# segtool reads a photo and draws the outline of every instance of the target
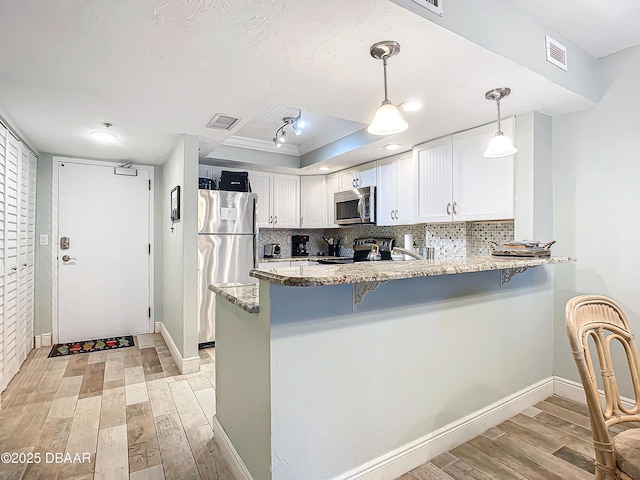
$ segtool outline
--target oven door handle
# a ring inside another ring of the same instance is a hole
[[[364,201],[362,196],[360,196],[358,201],[357,210],[358,212],[362,223],[364,223],[365,219],[364,218]]]

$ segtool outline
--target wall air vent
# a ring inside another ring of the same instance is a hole
[[[546,35],[546,57],[547,61],[553,64],[566,71],[567,71],[567,48],[552,38]]]
[[[440,16],[444,15],[443,14],[442,9],[442,4],[443,0],[411,0],[415,3],[419,5]]]
[[[225,130],[230,130],[238,123],[240,119],[233,117],[229,115],[221,114],[216,114],[205,127],[209,128]]]

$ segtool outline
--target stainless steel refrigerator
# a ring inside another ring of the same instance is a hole
[[[198,341],[200,345],[215,342],[215,309],[216,295],[208,288],[210,284],[229,283],[238,283],[242,284],[257,283],[256,279],[249,276],[250,270],[256,266],[257,254],[257,194],[240,192],[208,190],[199,190],[198,199],[198,229],[199,315]]]

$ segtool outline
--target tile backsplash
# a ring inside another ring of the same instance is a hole
[[[282,257],[291,257],[291,235],[308,234],[310,238],[308,251],[313,255],[327,252],[327,245],[321,236],[341,238],[340,255],[349,257],[353,255],[352,244],[354,238],[365,237],[393,237],[397,246],[404,246],[404,234],[412,234],[415,242],[421,253],[423,245],[435,246],[435,259],[450,259],[490,255],[489,241],[501,243],[514,239],[514,224],[512,220],[504,221],[442,223],[396,226],[362,225],[322,230],[306,229],[264,229],[259,231],[259,256],[263,255],[264,245],[268,243],[280,243],[282,250]]]

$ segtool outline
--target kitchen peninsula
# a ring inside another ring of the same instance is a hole
[[[216,302],[217,316],[216,374],[217,382],[216,435],[232,445],[254,479],[350,479],[375,471],[375,478],[391,479],[461,442],[456,431],[480,433],[503,415],[505,419],[551,394],[549,376],[552,370],[551,271],[543,265],[573,262],[567,257],[526,259],[490,257],[448,261],[366,262],[360,264],[287,267],[271,271],[253,270],[251,275],[259,279],[259,286],[211,286],[225,301]],[[471,424],[465,418],[499,403],[503,407]],[[572,268],[569,264],[553,268]]]

